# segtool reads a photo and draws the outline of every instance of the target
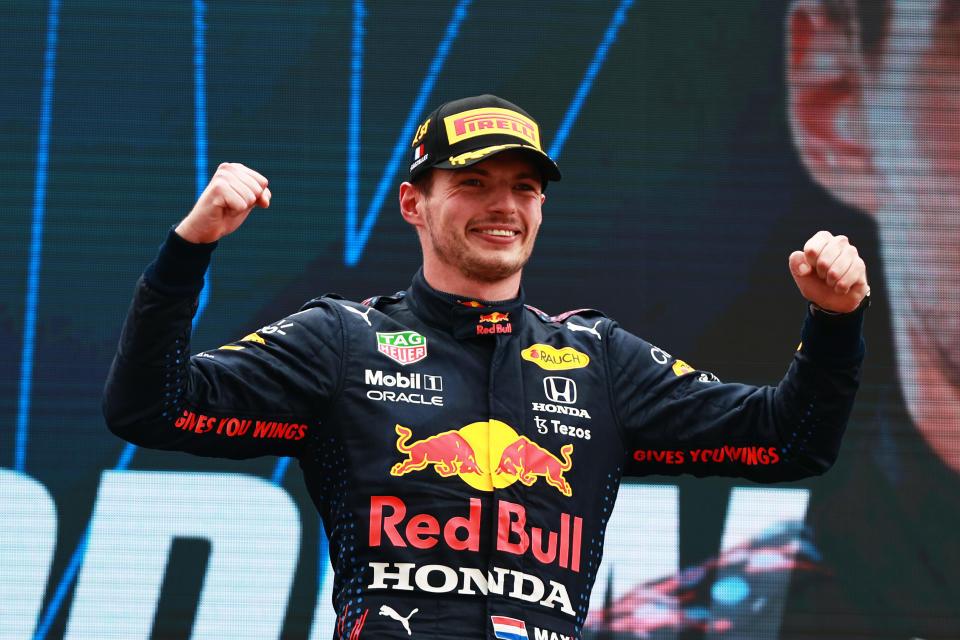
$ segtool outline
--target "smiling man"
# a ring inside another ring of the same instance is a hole
[[[404,218],[417,228],[423,251],[423,268],[426,279],[442,291],[464,291],[476,288],[477,297],[492,300],[513,297],[519,289],[522,267],[530,257],[542,219],[542,207],[545,197],[541,191],[542,175],[524,152],[510,150],[472,166],[455,171],[439,171],[421,178],[419,186],[405,182],[400,189],[400,206]]]
[[[520,279],[543,219],[544,188],[561,173],[542,149],[539,125],[519,106],[485,94],[443,104],[422,123],[412,143],[411,179],[399,188],[400,211],[418,234],[424,262],[407,291],[354,304],[332,295],[312,300],[298,312],[228,345],[186,358],[191,322],[206,267],[217,240],[238,228],[256,205],[267,207],[272,197],[265,176],[239,164],[222,164],[193,209],[169,236],[138,284],[103,398],[106,418],[112,431],[137,445],[233,458],[273,455],[297,457],[329,538],[338,637],[409,638],[580,637],[602,550],[603,534],[623,475],[679,474],[736,476],[763,482],[787,481],[822,473],[834,462],[852,405],[864,350],[860,331],[869,291],[864,263],[845,237],[820,231],[788,259],[789,270],[810,307],[802,329],[803,342],[778,386],[758,387],[723,382],[622,329],[599,311],[583,309],[551,316],[526,304]]]

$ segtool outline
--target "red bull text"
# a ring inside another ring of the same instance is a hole
[[[466,516],[454,516],[444,522],[430,513],[410,514],[404,501],[397,496],[371,496],[369,522],[369,546],[378,547],[387,545],[400,548],[430,549],[438,545],[457,551],[479,551],[483,504],[480,498],[470,498]],[[543,565],[555,565],[573,572],[580,572],[583,519],[567,513],[559,513],[559,530],[553,531],[547,528],[528,525],[526,509],[523,505],[499,499],[496,507],[497,551],[520,556],[528,554]]]
[[[509,321],[509,313],[503,313],[495,311],[488,314],[481,314],[476,325],[476,335],[512,334],[512,325]],[[487,324],[493,326],[485,326]]]

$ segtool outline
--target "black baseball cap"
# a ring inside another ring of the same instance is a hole
[[[409,168],[410,180],[414,180],[432,168],[457,169],[473,165],[501,152],[516,149],[527,152],[540,168],[544,181],[559,181],[561,176],[558,166],[542,149],[539,125],[527,112],[506,100],[490,94],[459,99],[445,103],[429,115],[418,128],[412,144],[412,162]]]

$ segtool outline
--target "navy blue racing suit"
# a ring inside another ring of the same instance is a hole
[[[678,474],[737,476],[764,483],[798,479],[825,471],[835,460],[857,386],[864,349],[860,332],[862,312],[836,317],[806,316],[801,344],[784,378],[774,388],[725,383],[633,335],[599,312],[585,309],[552,317],[516,299],[492,303],[434,291],[419,272],[407,291],[355,304],[332,295],[312,300],[299,311],[236,342],[188,357],[191,321],[213,245],[192,245],[172,233],[138,283],[104,393],[104,412],[111,431],[136,445],[220,457],[291,456],[298,460],[329,539],[338,637],[398,638],[493,638],[522,631],[529,637],[579,637],[600,560],[604,531],[623,475]]]

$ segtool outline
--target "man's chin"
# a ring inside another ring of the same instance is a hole
[[[520,272],[527,260],[527,256],[521,259],[482,259],[476,258],[464,260],[459,266],[462,274],[472,280],[489,284],[500,282],[515,275]]]
[[[474,263],[461,266],[461,271],[463,275],[472,280],[489,284],[493,284],[504,280],[513,276],[522,270],[522,265],[510,264],[512,265],[485,265]]]

